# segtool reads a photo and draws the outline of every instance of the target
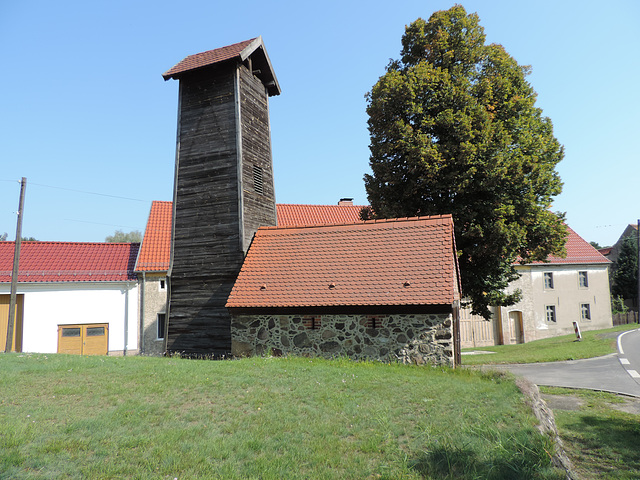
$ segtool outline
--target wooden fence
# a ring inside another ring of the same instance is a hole
[[[617,313],[612,316],[613,320],[613,324],[614,326],[626,324],[638,323],[638,312],[634,311],[630,311],[626,313]]]

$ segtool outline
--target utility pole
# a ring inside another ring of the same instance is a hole
[[[5,347],[5,352],[11,352],[13,344],[14,324],[15,320],[16,300],[17,286],[18,280],[22,225],[25,191],[27,182],[25,177],[22,177],[17,221],[15,246],[14,253],[14,260],[11,281],[11,287],[9,311],[7,331],[7,337]]]

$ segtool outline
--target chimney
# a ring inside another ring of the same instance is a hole
[[[341,198],[338,203],[339,206],[353,206],[353,198]]]

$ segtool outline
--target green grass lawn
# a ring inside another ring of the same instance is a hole
[[[577,410],[554,409],[554,414],[561,438],[567,452],[570,456],[575,468],[581,479],[640,479],[640,418],[638,414],[618,410],[613,406],[628,403],[632,400],[609,393],[546,387],[541,387],[542,393],[576,397],[581,403]]]
[[[234,361],[202,361],[167,358],[129,357],[90,357],[32,354],[0,354],[0,479],[112,478],[163,479],[280,479],[284,478],[343,479],[557,479],[564,477],[550,467],[550,441],[536,431],[535,420],[516,387],[509,377],[466,370],[301,358],[253,358]]]
[[[574,334],[529,342],[524,344],[500,345],[488,347],[468,348],[463,349],[462,352],[475,351],[489,351],[495,353],[474,355],[462,355],[462,365],[473,365],[519,363],[530,363],[572,360],[595,357],[617,352],[616,342],[617,334],[625,331],[639,328],[638,324],[629,324],[602,330],[582,332],[582,341],[578,342]]]

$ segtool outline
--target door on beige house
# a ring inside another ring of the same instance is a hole
[[[108,324],[86,324],[82,325],[58,325],[58,353],[86,355],[106,355],[108,351]]]
[[[16,297],[16,304],[14,318],[14,326],[12,344],[12,351],[17,352],[22,352],[23,317],[24,295],[19,293]],[[10,295],[0,295],[0,351],[4,352],[6,345],[10,299]]]
[[[517,343],[519,344],[524,343],[524,334],[523,327],[522,312],[518,311],[509,312],[510,343],[511,344]]]

